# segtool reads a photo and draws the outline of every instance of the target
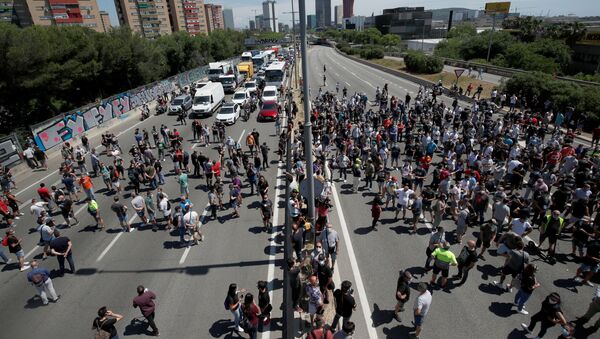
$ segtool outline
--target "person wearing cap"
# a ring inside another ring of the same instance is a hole
[[[541,327],[535,339],[543,338],[548,329],[558,324],[565,326],[569,326],[561,308],[561,298],[559,294],[554,291],[543,300],[540,311],[533,315],[529,325],[522,323],[521,326],[527,333],[531,333],[534,329],[537,323],[541,321]]]
[[[432,277],[430,282],[431,286],[436,284],[437,274],[442,273],[442,277],[440,287],[444,288],[446,285],[450,266],[456,266],[458,263],[454,254],[450,250],[450,245],[447,241],[442,243],[442,246],[437,248],[432,252],[431,256],[434,260],[434,264]]]
[[[358,191],[359,185],[360,180],[362,175],[361,170],[362,163],[360,159],[356,158],[352,168],[353,180],[353,185],[352,190],[355,194]]]
[[[10,229],[6,231],[6,237],[2,241],[2,245],[9,247],[9,252],[15,254],[17,258],[19,265],[21,273],[22,272],[30,268],[29,262],[25,262],[24,259],[25,255],[23,250],[21,246],[22,239],[18,239],[14,234],[14,229]]]
[[[432,295],[428,288],[427,284],[423,282],[418,284],[417,290],[419,291],[419,295],[415,301],[413,309],[414,315],[414,321],[415,329],[412,333],[411,331],[410,334],[413,338],[418,338],[422,330],[423,323],[426,316],[427,315],[432,302]]]
[[[410,283],[413,277],[411,273],[408,271],[399,270],[399,276],[397,282],[395,297],[397,302],[395,308],[394,313],[394,317],[399,323],[401,320],[399,313],[404,311],[404,305],[409,301],[410,297]]]

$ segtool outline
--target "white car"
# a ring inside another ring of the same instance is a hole
[[[273,86],[265,86],[265,87],[262,94],[262,101],[265,102],[269,101],[273,101],[277,102],[278,100],[278,92],[277,87]]]
[[[255,93],[257,89],[257,84],[256,80],[250,80],[252,81],[248,81],[244,84],[244,88],[249,92],[249,94]]]
[[[241,110],[239,105],[234,103],[224,103],[216,116],[216,121],[222,122],[226,124],[234,124],[240,116],[240,112]]]
[[[246,89],[242,89],[235,92],[232,98],[232,102],[241,106],[243,106],[246,101],[250,98],[250,92]]]

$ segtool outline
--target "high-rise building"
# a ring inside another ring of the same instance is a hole
[[[396,8],[383,10],[383,14],[374,16],[374,25],[383,34],[398,34],[402,40],[419,39],[430,37],[431,32],[432,16],[432,12],[428,11],[424,11],[424,7],[400,7]]]
[[[249,30],[252,31],[256,30],[256,24],[254,20],[249,20]]]
[[[227,29],[235,29],[234,24],[233,10],[230,8],[228,8],[223,10],[224,28]]]
[[[143,37],[154,38],[161,35],[172,34],[172,29],[171,22],[169,18],[169,9],[167,3],[160,0],[149,0],[134,2],[130,2],[130,0],[115,0],[115,5],[119,21],[121,25],[126,25],[130,27],[132,31],[140,33]],[[66,2],[71,0],[62,0]]]
[[[307,15],[307,29],[313,29],[317,27],[317,22],[316,15],[312,14],[313,15]]]
[[[99,11],[100,15],[102,26],[104,32],[109,32],[112,26],[111,26],[109,13],[105,11]]]
[[[99,8],[96,0],[47,0],[41,3],[37,0],[0,0],[0,22],[12,22],[23,27],[34,25],[49,26],[81,26],[90,28],[99,32],[105,32],[101,20]]]
[[[317,24],[316,22],[317,27],[327,27],[331,26],[332,21],[331,8],[331,0],[315,0],[316,18]]]
[[[208,33],[218,29],[224,29],[224,23],[222,6],[213,4],[204,4],[206,19]]]
[[[204,0],[169,0],[169,8],[171,23],[173,31],[180,31],[187,32],[191,35],[204,34],[208,34],[208,29],[206,21],[204,6]]]
[[[255,19],[256,30],[261,31],[263,30],[263,19],[264,21],[263,15],[257,15],[256,14]]]
[[[338,25],[342,25],[343,21],[343,12],[342,5],[336,5],[338,6],[334,6],[334,23],[337,28]]]
[[[354,0],[343,0],[343,18],[349,18],[354,16],[353,8],[354,4]]]
[[[263,30],[274,32],[278,32],[278,20],[275,13],[275,0],[267,0],[262,3],[263,11],[263,21],[262,26]]]

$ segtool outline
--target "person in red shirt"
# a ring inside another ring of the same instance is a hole
[[[54,210],[53,206],[52,201],[53,203],[52,197],[48,189],[46,188],[44,183],[40,183],[40,188],[38,188],[37,192],[41,200],[47,203],[47,205],[51,214]]]
[[[154,320],[155,316],[155,304],[153,300],[156,299],[156,295],[151,291],[145,288],[141,284],[137,288],[138,295],[133,299],[133,308],[138,308],[139,307],[142,314],[147,321],[146,326],[150,326],[153,330],[152,335],[155,336],[159,336],[159,332]]]
[[[219,178],[221,175],[221,165],[220,161],[216,160],[214,164],[211,169],[213,173],[215,178]]]
[[[382,202],[380,197],[378,194],[374,199],[372,203],[371,209],[372,219],[373,217],[372,224],[372,229],[376,231],[376,226],[381,214],[382,210],[381,206]]]
[[[450,176],[451,173],[449,171],[446,167],[443,167],[440,172],[440,181],[442,181]]]
[[[253,296],[251,293],[247,293],[244,298],[244,302],[242,306],[242,311],[244,315],[248,322],[247,328],[244,328],[244,331],[249,334],[251,339],[255,339],[257,335],[258,326],[259,320],[260,310],[256,304]]]
[[[551,170],[560,162],[561,158],[561,154],[558,150],[554,150],[547,154],[546,159],[546,169],[550,169]]]
[[[570,155],[574,155],[575,153],[575,152],[574,148],[570,145],[566,145],[561,151],[561,158],[564,158]]]
[[[428,171],[429,168],[432,161],[432,159],[430,156],[426,155],[424,155],[424,156],[420,158],[421,167],[427,171]]]

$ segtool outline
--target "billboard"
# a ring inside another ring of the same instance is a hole
[[[508,14],[510,10],[510,7],[511,3],[509,2],[490,2],[485,4],[485,13],[488,14]]]

